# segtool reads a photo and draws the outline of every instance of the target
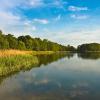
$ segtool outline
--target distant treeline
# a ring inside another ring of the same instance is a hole
[[[69,45],[67,46],[62,45],[54,42],[52,42],[46,39],[43,39],[43,40],[39,38],[32,38],[32,37],[28,35],[24,36],[20,36],[17,38],[14,36],[10,34],[6,35],[3,34],[1,30],[0,32],[0,49],[12,49],[27,50],[42,51],[75,51],[75,48],[74,47]]]
[[[100,44],[98,43],[91,43],[87,44],[83,44],[78,46],[77,51],[80,52],[100,52]]]

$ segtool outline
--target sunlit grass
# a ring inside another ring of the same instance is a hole
[[[10,56],[14,55],[12,56],[17,55],[27,55],[25,54],[31,55],[29,54],[34,55],[38,55],[47,54],[51,54],[55,52],[51,51],[28,51],[14,50],[0,50],[0,57]]]
[[[14,72],[22,70],[28,69],[32,67],[36,64],[40,63],[39,62],[37,57],[32,55],[14,55],[16,56],[12,56],[0,57],[0,76],[5,76]]]
[[[37,57],[35,56],[38,55],[46,55],[55,53],[52,51],[28,51],[14,50],[0,50],[0,76],[5,76],[14,72],[27,69],[32,68],[34,65],[39,63],[39,61]]]
[[[28,51],[14,50],[0,50],[0,76],[6,76],[7,75],[18,71],[32,68],[34,65],[39,64],[39,61],[37,57],[35,56],[38,55],[46,55],[55,53],[52,51]]]

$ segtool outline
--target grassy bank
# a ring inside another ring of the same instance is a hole
[[[37,57],[35,56],[38,55],[46,55],[55,53],[52,51],[27,51],[13,50],[0,50],[0,76],[5,76],[12,73],[17,72],[21,70],[24,70],[32,68],[34,65],[39,64],[39,61]]]
[[[10,56],[19,55],[42,55],[47,54],[45,55],[49,54],[53,54],[55,52],[53,51],[28,51],[14,50],[0,50],[0,57]]]
[[[39,59],[35,56],[31,55],[13,55],[15,56],[10,56],[0,57],[0,76],[6,76],[7,75],[21,70],[25,70],[30,68],[34,66],[34,65],[39,63],[38,60]]]

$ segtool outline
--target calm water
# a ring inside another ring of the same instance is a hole
[[[100,100],[100,59],[100,54],[96,54],[92,53],[93,54],[72,54],[60,55],[59,57],[59,54],[48,56],[41,56],[37,57],[40,59],[40,64],[38,65],[34,68],[30,70],[24,72],[20,72],[13,75],[9,76],[5,78],[0,78],[0,100]]]

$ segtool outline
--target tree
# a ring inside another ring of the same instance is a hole
[[[9,48],[13,49],[17,49],[18,41],[17,40],[13,35],[9,34],[7,35],[6,36],[7,40],[9,43]]]
[[[92,43],[88,44],[85,44],[79,45],[77,49],[79,52],[83,52],[96,51],[100,51],[100,44],[96,43]]]
[[[26,50],[26,48],[24,42],[20,41],[18,41],[18,45],[17,48],[21,50]]]
[[[66,46],[53,42],[50,41],[46,39],[43,39],[43,40],[39,38],[33,38],[29,35],[24,36],[20,36],[17,38],[10,34],[6,35],[3,34],[1,30],[0,33],[0,49],[15,49],[24,50],[28,50],[43,51],[73,51],[76,49],[74,47],[70,46],[71,45]],[[98,47],[100,46],[96,47],[94,48],[96,49],[100,48]]]
[[[0,29],[0,37],[2,35],[2,31]]]
[[[5,37],[4,36],[0,36],[0,49],[9,49],[9,43]]]

